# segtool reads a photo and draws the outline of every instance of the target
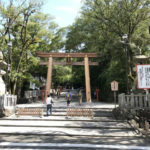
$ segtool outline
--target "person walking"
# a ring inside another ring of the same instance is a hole
[[[52,104],[54,103],[53,100],[53,99],[49,93],[46,100],[47,108],[47,115],[48,117],[51,113],[52,115]]]
[[[71,91],[68,91],[65,96],[65,97],[67,101],[67,106],[69,106],[71,101],[72,96],[70,92]]]

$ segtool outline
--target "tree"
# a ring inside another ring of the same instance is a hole
[[[123,0],[85,0],[81,13],[81,16],[76,21],[69,29],[67,36],[66,48],[72,51],[83,52],[92,52],[90,51],[98,52],[100,65],[98,68],[94,69],[94,67],[91,68],[92,75],[91,73],[92,82],[97,83],[102,92],[107,95],[110,93],[110,82],[115,79],[119,81],[120,92],[124,92],[126,88],[125,71],[125,60],[124,45],[120,42],[124,33],[128,34],[128,50],[129,76],[129,80],[131,77],[131,86],[132,86],[135,75],[133,71],[134,64],[133,63],[133,57],[136,53],[138,47],[142,49],[142,53],[148,53],[149,39],[147,23],[149,19],[149,0],[129,0],[131,1]]]
[[[1,5],[0,10],[2,27],[1,30],[1,43],[5,48],[6,46],[4,45],[8,45],[8,43],[12,42],[13,46],[6,52],[8,53],[4,53],[7,58],[10,61],[8,61],[10,64],[10,77],[8,83],[10,88],[12,86],[12,93],[14,94],[15,92],[17,83],[20,76],[25,72],[24,61],[25,59],[23,58],[27,58],[27,50],[35,41],[34,36],[30,36],[27,32],[27,28],[30,16],[39,10],[39,3],[33,3],[30,1],[24,0],[24,1],[20,3],[16,3],[12,0],[8,1],[8,5],[6,4]]]
[[[145,49],[146,47],[143,48],[143,46],[138,44],[140,44],[141,43],[137,43],[135,37],[137,35],[139,35],[138,36],[142,34],[146,31],[148,34],[147,29],[146,24],[147,24],[150,18],[149,14],[150,10],[150,1],[148,0],[129,0],[131,1],[123,0],[117,0],[113,1],[109,0],[94,0],[92,1],[86,0],[83,9],[83,13],[85,17],[91,17],[96,24],[97,22],[97,27],[103,32],[108,34],[108,32],[114,34],[121,39],[122,39],[122,35],[126,33],[128,36],[128,47],[127,51],[128,55],[129,72],[129,76],[133,78],[133,55],[135,55],[135,48],[132,47],[132,43],[136,43],[136,46],[141,48],[139,49]],[[149,40],[148,35],[144,37],[144,41],[142,42]],[[141,26],[145,26],[144,30],[141,30]],[[139,30],[141,34],[136,34],[137,30]]]
[[[36,50],[43,51],[52,51],[54,47],[56,51],[62,47],[63,47],[62,37],[65,29],[60,29],[52,20],[54,19],[50,15],[44,14],[40,12],[41,4],[42,6],[42,1],[37,1],[35,2],[31,0],[25,0],[20,2],[16,0],[17,1],[10,0],[8,3],[1,5],[0,10],[1,20],[2,26],[0,30],[1,35],[1,39],[0,41],[2,46],[1,49],[3,51],[6,62],[8,59],[10,63],[9,82],[9,92],[15,94],[21,89],[21,87],[25,80],[34,81],[33,75],[39,73],[36,69],[38,68],[38,61],[39,61],[36,57],[35,52]],[[11,51],[7,51],[7,44],[12,41],[12,46],[10,50]]]

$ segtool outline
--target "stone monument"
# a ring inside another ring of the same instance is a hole
[[[4,95],[6,92],[6,86],[2,78],[2,76],[6,74],[6,71],[2,70],[7,66],[7,64],[4,60],[3,62],[3,55],[1,51],[0,52],[0,96]]]
[[[0,52],[0,117],[7,116],[9,116],[15,113],[16,104],[17,100],[17,96],[16,95],[12,95],[8,94],[6,90],[6,86],[2,78],[2,76],[6,74],[6,70],[5,72],[4,70],[8,64],[4,61],[3,60],[3,55],[1,51]]]

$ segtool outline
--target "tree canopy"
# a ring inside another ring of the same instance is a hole
[[[1,17],[0,18],[1,23],[0,34],[1,50],[4,54],[5,60],[10,64],[9,77],[9,81],[7,81],[9,92],[15,94],[21,88],[24,81],[34,81],[34,75],[37,74],[45,75],[47,70],[44,70],[45,73],[42,72],[42,68],[38,66],[38,59],[34,51],[57,51],[64,47],[64,42],[63,37],[66,29],[59,28],[57,24],[53,21],[53,19],[50,15],[41,13],[40,9],[43,2],[41,1],[37,1],[35,2],[31,0],[17,1],[10,0],[8,3],[4,3],[4,1],[1,1],[0,12]]]
[[[83,6],[81,10],[81,14],[72,25],[65,28],[61,28],[54,22],[53,17],[49,14],[45,14],[41,12],[41,8],[44,1],[40,0],[39,1],[27,0],[10,0],[6,2],[3,0],[0,1],[0,20],[1,24],[0,31],[0,41],[1,45],[0,50],[3,52],[5,61],[10,64],[9,75],[9,79],[7,82],[8,88],[10,93],[17,94],[19,95],[19,93],[23,84],[30,81],[35,82],[34,76],[39,76],[46,77],[47,71],[45,66],[42,67],[38,65],[39,60],[34,51],[51,52],[57,52],[61,51],[70,52],[97,52],[100,58],[93,58],[93,61],[99,61],[99,67],[90,67],[90,71],[92,90],[98,87],[103,95],[103,99],[110,94],[110,83],[113,79],[119,82],[119,92],[126,92],[126,59],[128,66],[127,70],[128,76],[129,88],[135,88],[136,74],[134,70],[135,65],[134,58],[135,55],[140,54],[149,55],[150,47],[150,35],[149,31],[150,13],[150,0],[83,0]],[[83,67],[73,67],[65,66],[67,67],[55,66],[53,70],[53,84],[58,84],[70,82],[77,87],[84,87],[84,72]],[[126,33],[128,37],[126,42],[127,48],[127,53],[125,50],[122,37]],[[81,59],[77,59],[73,61],[81,61]],[[44,57],[43,60],[47,61]]]
[[[149,55],[150,45],[150,35],[148,31],[148,23],[150,20],[150,14],[149,16],[150,8],[150,0],[85,0],[81,11],[81,15],[69,29],[67,36],[66,49],[71,51],[75,50],[77,52],[85,52],[93,51],[99,53],[99,68],[91,68],[91,80],[94,88],[98,86],[104,97],[110,93],[110,82],[116,79],[119,83],[120,92],[126,92],[126,70],[125,66],[126,60],[123,41],[122,37],[124,34],[128,34],[127,42],[127,46],[128,80],[130,89],[135,87],[136,74],[134,70],[135,64],[133,59],[136,54],[140,53],[145,55]]]

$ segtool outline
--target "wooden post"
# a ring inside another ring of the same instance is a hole
[[[139,94],[139,107],[142,108],[143,108],[143,103],[142,94]]]
[[[133,108],[134,110],[135,106],[135,102],[134,95],[135,94],[131,93],[131,108]]]
[[[135,107],[138,108],[139,108],[139,98],[136,94],[134,97],[135,97]]]
[[[150,94],[148,94],[148,107],[150,107]]]
[[[88,58],[86,55],[84,59],[85,67],[85,75],[86,89],[86,98],[87,102],[91,102],[91,95],[90,82],[89,68],[89,65]]]
[[[46,87],[46,93],[45,98],[47,98],[47,94],[51,93],[50,92],[51,86],[51,82],[52,78],[51,80],[52,76],[52,61],[53,61],[52,57],[53,56],[49,57],[48,66],[47,76]]]
[[[126,107],[125,104],[125,94],[123,93],[118,96],[119,106],[121,108]]]
[[[116,107],[116,91],[114,91],[114,97],[115,109]]]

